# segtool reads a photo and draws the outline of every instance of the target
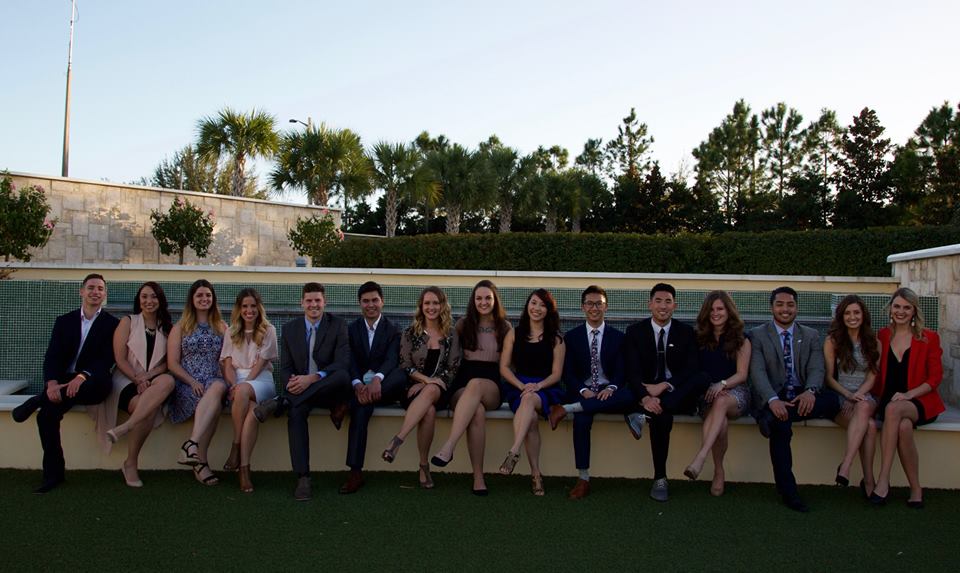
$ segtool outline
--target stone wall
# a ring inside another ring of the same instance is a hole
[[[960,316],[960,244],[889,256],[887,261],[893,264],[893,275],[900,280],[901,285],[912,289],[919,295],[937,296],[939,301],[939,332],[943,349],[944,379],[940,388],[940,393],[944,400],[954,406],[960,406],[960,324],[958,320]]]
[[[166,212],[179,196],[215,214],[214,240],[207,257],[200,259],[188,248],[184,259],[186,264],[203,264],[261,266],[294,266],[297,255],[288,244],[287,231],[299,217],[307,217],[322,212],[319,207],[147,187],[14,173],[10,176],[16,186],[37,185],[44,189],[58,222],[53,235],[47,246],[32,253],[34,262],[79,263],[178,263],[177,255],[163,256],[151,232],[150,212],[156,209]],[[340,210],[330,209],[331,214],[339,226]]]

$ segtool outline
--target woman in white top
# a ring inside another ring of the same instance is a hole
[[[252,405],[276,397],[276,387],[274,382],[272,361],[278,357],[278,347],[276,329],[267,319],[261,296],[254,288],[245,288],[239,292],[232,310],[229,330],[224,340],[220,357],[222,370],[229,388],[234,435],[230,454],[223,469],[231,472],[239,469],[241,491],[248,493],[254,491],[250,476],[250,460],[258,433],[258,422],[254,415]]]

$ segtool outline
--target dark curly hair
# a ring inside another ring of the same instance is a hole
[[[853,354],[853,344],[844,321],[844,314],[848,307],[854,304],[859,305],[862,311],[863,319],[860,328],[860,344],[862,353],[867,363],[867,371],[877,373],[880,356],[877,338],[872,328],[871,317],[864,301],[858,295],[846,295],[838,305],[827,334],[828,338],[832,340],[835,348],[836,358],[840,371],[847,372],[854,372],[857,367]]]

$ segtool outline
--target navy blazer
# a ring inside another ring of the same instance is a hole
[[[589,340],[586,323],[582,323],[569,331],[564,336],[566,347],[562,379],[566,389],[571,396],[576,395],[584,388],[588,387],[587,383],[591,377],[591,366]],[[622,388],[624,379],[623,359],[621,349],[625,334],[607,323],[604,329],[600,352],[600,362],[606,378],[612,385]]]
[[[656,341],[651,323],[652,319],[648,318],[628,327],[623,346],[626,379],[639,400],[648,394],[643,384],[656,383]],[[683,388],[690,384],[697,384],[698,366],[699,358],[695,330],[690,326],[673,318],[667,340],[666,357],[666,365],[671,374],[670,383],[676,388]]]
[[[362,380],[365,372],[370,371],[383,374],[385,378],[399,366],[400,333],[396,326],[385,316],[381,315],[380,321],[375,332],[372,345],[368,345],[368,331],[366,321],[363,317],[358,318],[349,325],[348,329],[351,359],[350,374],[351,380]]]
[[[66,381],[71,373],[69,369],[74,357],[77,357],[75,372],[84,373],[88,378],[109,380],[111,370],[115,362],[113,350],[113,334],[120,320],[103,309],[91,326],[82,349],[80,349],[81,333],[81,310],[77,309],[56,318],[44,360],[43,370],[44,382],[51,380]]]
[[[328,375],[337,370],[350,371],[350,349],[346,323],[343,319],[324,312],[317,328],[313,356],[319,371],[325,371]],[[281,384],[285,386],[292,375],[304,375],[308,373],[309,365],[305,320],[302,315],[283,325],[280,347]]]

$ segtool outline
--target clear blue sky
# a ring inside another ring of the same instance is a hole
[[[894,143],[903,143],[933,106],[960,99],[956,26],[960,19],[960,3],[951,1],[691,1],[687,2],[582,0],[453,2],[199,1],[80,0],[74,47],[70,175],[78,178],[124,182],[150,175],[158,162],[194,139],[197,120],[227,105],[245,111],[258,106],[275,115],[285,130],[293,117],[354,129],[368,146],[379,140],[408,141],[425,129],[471,147],[494,132],[506,143],[528,153],[539,145],[563,144],[574,158],[588,137],[612,138],[622,117],[634,106],[655,139],[652,156],[670,173],[684,161],[692,168],[691,152],[742,97],[757,111],[784,100],[811,121],[823,107],[834,109],[845,126],[864,105],[874,108]],[[59,175],[70,0],[6,0],[0,4],[0,169]]]

